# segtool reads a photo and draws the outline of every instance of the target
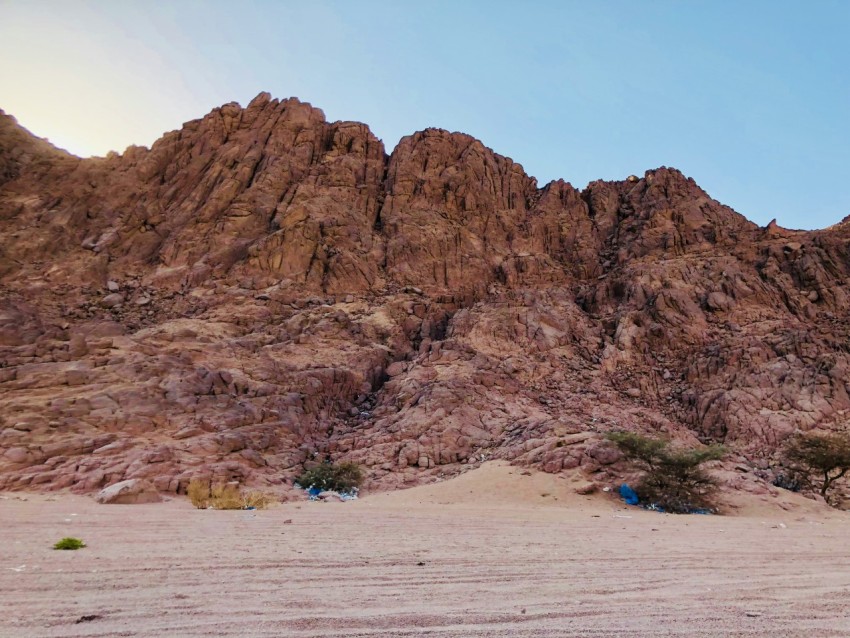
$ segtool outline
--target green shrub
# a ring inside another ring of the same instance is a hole
[[[338,464],[324,463],[305,470],[296,480],[299,485],[306,489],[313,487],[323,490],[328,490],[340,492],[348,492],[362,484],[363,476],[361,468],[355,463],[347,462]]]
[[[72,537],[65,537],[54,544],[53,549],[58,550],[77,550],[86,547],[86,544],[80,539]]]
[[[685,513],[700,509],[714,509],[713,499],[717,482],[700,466],[704,463],[721,459],[726,454],[723,446],[715,444],[700,448],[688,448],[672,447],[667,439],[649,437],[629,432],[614,432],[607,435],[608,440],[615,444],[631,464],[644,472],[635,490],[641,501],[653,504],[673,513]]]

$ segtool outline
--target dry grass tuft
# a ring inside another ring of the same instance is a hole
[[[191,502],[196,508],[203,509],[235,510],[252,508],[259,509],[265,509],[275,502],[275,497],[271,494],[258,491],[251,491],[243,493],[236,484],[221,484],[213,486],[206,482],[198,479],[193,479],[189,484],[187,492]]]
[[[265,509],[275,502],[275,499],[273,495],[259,491],[250,491],[242,495],[242,502],[245,509],[253,508],[260,509]]]
[[[233,484],[225,484],[212,487],[210,501],[214,509],[228,510],[243,509],[242,498],[238,487]]]
[[[209,507],[210,503],[210,487],[208,483],[193,478],[188,485],[187,493],[190,500],[195,507],[199,509],[205,509]]]

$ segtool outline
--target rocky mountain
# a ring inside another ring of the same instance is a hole
[[[311,459],[355,460],[366,467],[372,487],[391,488],[453,475],[486,459],[501,458],[553,472],[575,469],[592,478],[616,474],[618,456],[600,437],[612,428],[660,433],[688,443],[723,441],[734,452],[724,479],[731,488],[769,491],[778,446],[797,429],[845,427],[850,407],[850,222],[812,233],[758,226],[709,197],[693,180],[668,167],[616,182],[595,181],[581,191],[561,180],[540,187],[520,166],[467,135],[432,128],[404,138],[390,154],[363,123],[327,122],[321,111],[295,99],[279,101],[261,93],[245,108],[231,102],[163,137],[149,149],[136,147],[104,158],[78,159],[36,138],[0,113],[0,489],[61,489],[91,491],[126,478],[150,478],[161,491],[182,491],[192,476],[282,487]]]

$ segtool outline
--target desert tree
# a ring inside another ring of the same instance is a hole
[[[641,501],[654,504],[674,513],[685,513],[700,509],[714,509],[713,496],[717,486],[715,481],[702,465],[708,462],[722,459],[725,454],[723,446],[716,444],[695,448],[673,446],[668,439],[650,437],[630,432],[611,432],[606,437],[624,454],[625,460],[644,473],[635,489]]]
[[[794,435],[786,445],[784,451],[784,462],[808,484],[818,491],[823,498],[829,503],[829,490],[850,471],[850,432],[835,432],[829,433],[813,431]]]

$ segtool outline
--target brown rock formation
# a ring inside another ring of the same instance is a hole
[[[262,93],[245,108],[229,103],[161,138],[151,149],[131,147],[124,154],[81,160],[51,147],[0,114],[0,489],[68,487],[87,492],[126,479],[149,479],[161,490],[180,491],[194,475],[275,485],[288,480],[311,458],[353,459],[366,465],[372,484],[390,487],[447,475],[496,456],[554,471],[577,468],[597,476],[619,460],[599,435],[616,427],[663,433],[685,440],[724,441],[751,472],[732,483],[755,490],[755,477],[768,478],[777,446],[795,429],[842,426],[848,413],[850,226],[847,222],[814,233],[756,226],[710,197],[675,169],[662,168],[619,182],[594,182],[581,191],[560,180],[539,188],[520,166],[466,135],[432,129],[404,138],[388,158],[381,142],[362,123],[326,122],[322,112],[295,99],[277,101]]]

